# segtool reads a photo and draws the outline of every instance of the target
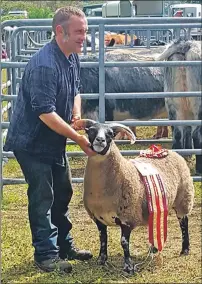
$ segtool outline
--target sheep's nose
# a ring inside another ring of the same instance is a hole
[[[96,140],[96,141],[101,142],[105,142],[105,139],[102,137],[98,137],[97,135]]]

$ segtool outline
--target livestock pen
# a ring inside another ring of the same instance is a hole
[[[59,276],[54,274],[44,275],[36,271],[31,261],[32,249],[29,243],[30,236],[28,226],[26,209],[27,205],[25,187],[25,182],[20,171],[15,162],[13,153],[3,152],[3,133],[8,127],[10,121],[5,121],[2,115],[2,102],[12,101],[14,106],[21,74],[26,64],[24,56],[16,52],[16,40],[14,32],[12,36],[10,62],[1,62],[1,69],[11,70],[11,93],[7,95],[1,93],[0,120],[1,125],[0,138],[0,186],[2,195],[3,229],[2,259],[3,263],[3,278],[5,283],[14,280],[18,282],[59,283],[69,282],[74,283],[111,283],[115,282],[124,283],[155,283],[168,282],[199,283],[201,275],[199,270],[200,264],[200,229],[199,224],[200,220],[199,209],[200,189],[198,184],[201,180],[201,176],[193,176],[196,188],[196,204],[190,220],[191,236],[191,255],[180,260],[181,267],[177,267],[179,260],[176,246],[180,246],[177,238],[175,221],[171,214],[169,223],[170,233],[176,240],[175,244],[170,238],[163,254],[166,256],[164,266],[157,269],[150,267],[139,274],[129,278],[114,267],[121,261],[120,255],[121,249],[116,245],[117,233],[115,228],[111,230],[110,237],[115,248],[111,253],[114,265],[102,268],[97,266],[95,256],[91,262],[82,264],[74,261],[74,274],[66,276]],[[129,29],[166,29],[199,27],[201,22],[196,19],[150,18],[124,19],[105,19],[94,19],[88,18],[89,25],[96,25],[99,32],[99,62],[81,62],[81,68],[99,67],[99,93],[93,94],[82,94],[82,97],[90,100],[99,99],[99,122],[105,122],[105,100],[112,97],[117,99],[136,98],[156,98],[192,96],[201,96],[200,92],[154,93],[105,93],[105,67],[137,67],[194,66],[199,66],[202,62],[179,62],[151,62],[105,62],[104,53],[104,30],[120,23],[120,28]],[[68,141],[67,146],[68,154],[72,166],[73,180],[75,184],[75,190],[72,202],[72,218],[75,225],[73,232],[78,245],[92,248],[94,255],[97,255],[97,239],[96,230],[84,211],[81,198],[82,194],[83,171],[85,167],[85,160],[84,153],[74,146],[72,141]],[[136,148],[125,149],[128,141],[115,141],[120,144],[125,144],[121,149],[123,156],[131,156],[138,155],[141,149],[157,140],[146,139],[153,126],[194,125],[200,125],[201,121],[182,121],[158,120],[134,121],[121,121],[124,125],[142,127],[147,127],[147,132],[141,133]],[[146,251],[147,243],[147,233],[142,229],[138,229],[136,234],[132,236],[136,247],[137,262],[144,259],[142,252]],[[33,29],[34,21],[25,20],[13,23],[21,30]],[[192,150],[174,149],[183,155],[200,155],[202,150]],[[50,21],[38,21],[37,25],[45,28],[50,29]],[[159,140],[158,144],[165,143],[169,146],[170,140],[165,141]],[[2,29],[12,23],[6,22],[2,24]]]

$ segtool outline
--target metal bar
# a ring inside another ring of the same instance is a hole
[[[13,32],[11,36],[11,42],[15,39],[17,34],[21,31],[33,31],[31,30],[38,31],[44,30],[48,31],[51,31],[52,27],[50,26],[31,26],[25,27],[27,26],[23,26],[21,27],[17,27]]]
[[[25,62],[14,62],[8,61],[10,62],[6,61],[8,62],[2,62],[1,65],[1,69],[10,68],[17,68],[21,67],[22,68],[26,66],[28,64]],[[93,68],[97,67],[98,69],[99,65],[99,62],[81,62],[81,67],[89,68]]]
[[[90,93],[88,94],[80,94],[83,99],[88,99],[90,100],[99,99],[99,93],[92,94]],[[0,98],[1,101],[8,101],[15,100],[17,99],[17,95],[3,95],[2,93],[2,96]]]
[[[123,29],[128,30],[139,30],[139,31],[143,30],[147,31],[148,30],[159,30],[178,29],[183,29],[188,28],[190,29],[195,28],[199,28],[201,27],[201,23],[195,23],[191,22],[193,23],[181,23],[179,26],[179,23],[161,23],[157,24],[153,23],[154,24],[149,23],[141,24],[118,24],[112,25],[107,24],[104,26],[104,30],[107,31],[111,31]],[[47,25],[45,26],[21,26],[17,28],[12,32],[14,33],[15,31],[14,37],[15,35],[15,34],[22,30],[31,31],[41,31],[42,29],[46,30],[50,30],[53,28],[52,27]],[[89,30],[99,31],[99,25],[89,25]]]
[[[183,66],[201,66],[201,61],[163,61],[144,61],[126,62],[128,61],[123,62],[119,62],[115,61],[116,62],[105,62],[105,67],[164,67]]]
[[[201,126],[201,120],[166,120],[152,121],[129,121],[123,120],[125,121],[106,121],[106,123],[119,123],[128,126],[178,126],[176,125],[184,126]]]
[[[26,60],[29,61],[30,60],[32,56],[22,55],[16,55],[15,58],[15,60],[24,60],[22,61]],[[18,73],[18,75],[19,75],[19,74]]]
[[[176,152],[181,155],[183,156],[192,155],[202,155],[202,149],[172,149],[172,151]],[[139,155],[141,150],[123,150],[119,152],[124,156],[130,156]],[[67,156],[70,157],[86,157],[86,156],[85,152],[81,151],[76,151],[72,152],[66,152]],[[3,152],[3,157],[6,158],[11,158],[15,159],[13,152]]]
[[[3,181],[3,185],[10,185],[23,184],[27,184],[25,180],[26,179],[19,179],[21,178],[15,179],[4,178]],[[83,183],[84,179],[85,178],[72,178],[72,183]],[[202,181],[202,177],[200,176],[192,176],[193,182],[198,182]]]
[[[176,97],[201,97],[202,95],[202,93],[199,91],[194,91],[192,92],[150,92],[130,93],[105,93],[105,99],[126,99],[143,98],[141,99],[150,98],[157,98]],[[84,99],[99,99],[99,93],[87,93],[83,94],[80,94],[80,96]],[[2,93],[1,100],[1,101],[5,101],[16,100],[17,96],[18,95],[3,95]],[[18,78],[17,77],[17,82],[18,82],[22,79]]]
[[[123,121],[106,121],[106,123],[117,123],[122,124],[128,126],[178,126],[176,125],[183,126],[201,126],[201,120],[162,120],[156,121],[152,120],[148,121],[130,120],[131,121],[125,120]],[[8,128],[10,123],[8,122],[2,122],[1,126],[3,130]]]
[[[172,141],[172,139],[146,139],[148,140],[137,139],[135,142],[135,144],[153,144],[157,143],[157,141],[160,143],[171,143]],[[114,140],[115,144],[119,145],[126,144],[131,144],[131,141],[129,140]],[[67,145],[76,145],[76,143],[75,142],[71,140],[67,140]]]
[[[104,54],[104,44],[103,46],[104,40],[104,25],[102,24],[100,25],[99,26],[99,120],[100,122],[104,122],[105,120],[105,74],[104,61],[105,63]]]
[[[163,24],[145,24],[127,25],[105,25],[105,31],[114,31],[122,29],[139,30],[146,30],[144,31],[151,30],[161,30],[174,29],[181,30],[179,29],[190,28],[199,28],[201,27],[201,23],[196,23],[188,24],[190,23],[175,24],[167,24],[161,23]]]
[[[131,93],[105,93],[105,98],[108,99],[125,99],[142,98],[142,99],[149,98],[158,98],[177,97],[200,97],[202,96],[202,92],[200,91],[196,91],[192,92],[149,92]]]
[[[91,32],[91,45],[92,53],[95,53],[96,52],[95,43],[95,29],[92,29]]]
[[[113,62],[105,62],[104,65],[106,67],[165,67],[184,66],[201,66],[201,61],[153,61],[144,61],[126,62],[128,61],[120,62],[115,61]],[[25,67],[27,63],[19,62],[3,62],[2,61],[1,66],[2,69],[7,68],[16,68]],[[84,68],[94,68],[99,67],[99,62],[81,62],[81,67]]]
[[[34,49],[28,48],[30,49],[23,49],[22,48],[21,53],[25,55],[26,54],[32,54],[37,53],[35,52],[39,50],[38,49]]]
[[[27,184],[25,180],[26,179],[19,179],[21,178],[14,179],[8,178],[4,178],[3,181],[3,185],[10,185],[23,184]],[[72,178],[72,182],[75,183],[81,183],[83,182],[83,178]]]
[[[148,29],[147,32],[147,48],[150,49],[151,35],[151,30]]]
[[[21,42],[20,42],[22,35],[21,37],[22,32],[22,30],[17,36],[17,56],[21,56]],[[20,76],[21,72],[21,70],[19,67],[17,70],[17,76]]]
[[[130,18],[119,18],[119,23],[124,24],[145,24],[143,23],[153,24],[162,23],[160,24],[169,23],[176,23],[181,25],[183,23],[201,23],[201,18],[193,18],[185,17],[181,18],[165,17],[153,17],[149,18],[141,17],[134,17]],[[32,26],[30,25],[39,26],[44,25],[51,26],[52,24],[52,19],[19,19],[17,20],[8,20],[1,23],[1,27],[2,31],[6,26]],[[115,18],[109,18],[95,17],[97,18],[91,17],[87,18],[89,26],[91,24],[99,25],[97,24],[117,24],[117,19]]]

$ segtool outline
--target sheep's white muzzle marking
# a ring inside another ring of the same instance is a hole
[[[106,146],[106,143],[99,143],[101,144],[97,143],[93,143],[93,148],[95,152],[99,153],[103,151]]]
[[[106,140],[105,131],[102,129],[100,129],[97,134],[97,135],[94,140],[93,145],[94,152],[95,151],[98,153],[103,151],[107,145]]]

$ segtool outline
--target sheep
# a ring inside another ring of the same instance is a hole
[[[105,69],[105,93],[138,92],[163,92],[163,73],[161,68],[155,67],[111,67]],[[131,119],[142,119],[163,117],[167,115],[165,107],[165,102],[164,98],[143,98],[123,99],[105,99],[105,105],[106,109],[105,118],[108,121]],[[119,49],[106,53],[105,57],[106,61],[150,61],[154,60],[155,53],[144,52],[144,54],[137,53],[142,51],[123,50]],[[80,77],[81,88],[80,89],[80,93],[99,93],[99,68],[91,67],[93,68],[81,68]],[[98,107],[99,103],[98,99],[92,100],[82,99],[82,117],[91,119],[98,120]],[[81,62],[98,62],[99,60],[97,55],[89,55],[80,57]],[[159,127],[157,134],[154,138],[168,137],[167,127],[163,127],[162,135],[161,133],[162,127]],[[159,47],[156,52],[163,51]]]
[[[202,81],[202,77],[201,66],[192,66],[186,67],[180,66],[182,67],[165,67],[164,78],[164,92],[185,91],[201,91]],[[201,97],[175,97],[171,98],[166,98],[165,103],[169,118],[172,120],[202,120],[202,101]],[[165,60],[172,61],[192,61],[194,60],[201,61],[202,58],[201,53],[201,42],[179,40],[174,42],[167,47],[161,55],[156,57],[156,60],[161,61]],[[173,142],[172,149],[192,149],[192,140],[195,149],[202,149],[202,126],[172,126],[173,138]],[[196,155],[196,174],[202,174],[202,155]]]
[[[121,230],[121,243],[124,253],[124,271],[130,274],[135,273],[135,268],[132,262],[129,249],[129,242],[131,231],[138,226],[144,226],[148,225],[148,205],[146,197],[145,188],[138,171],[131,161],[122,156],[113,139],[119,132],[125,132],[130,140],[135,141],[135,137],[132,131],[127,127],[121,124],[114,123],[108,124],[102,124],[92,120],[82,119],[75,122],[73,126],[76,130],[85,129],[91,144],[92,149],[96,152],[95,156],[88,157],[84,175],[84,185],[83,200],[85,209],[96,224],[100,235],[100,251],[98,259],[98,264],[105,265],[107,258],[107,226],[120,226]],[[176,213],[182,233],[182,247],[181,254],[186,256],[189,252],[188,214],[192,211],[194,199],[194,188],[189,169],[184,159],[178,154],[168,149],[168,155],[160,159],[141,157],[137,157],[138,161],[148,162],[158,170],[166,186],[166,191],[168,206],[168,210],[174,209]]]

